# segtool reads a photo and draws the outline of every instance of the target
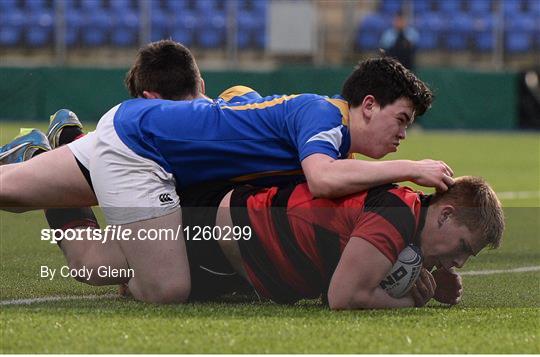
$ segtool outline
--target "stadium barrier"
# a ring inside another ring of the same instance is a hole
[[[96,121],[111,107],[128,98],[123,82],[126,69],[64,68],[16,68],[2,67],[0,73],[0,120],[44,120],[59,108],[69,108],[76,112],[83,121]],[[436,96],[432,110],[420,120],[422,126],[431,129],[512,129],[518,127],[519,73],[509,72],[480,72],[464,70],[431,68],[418,70],[419,76],[433,88]],[[228,87],[239,84],[250,86],[264,95],[290,93],[316,93],[330,95],[338,94],[344,80],[350,72],[350,68],[332,68],[289,67],[267,72],[225,71],[203,71],[208,95],[214,97]]]

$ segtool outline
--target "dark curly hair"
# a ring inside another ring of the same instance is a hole
[[[124,81],[129,93],[133,97],[143,97],[143,91],[151,91],[159,93],[163,99],[184,99],[189,96],[195,96],[200,89],[200,73],[194,58],[189,49],[177,42],[170,40],[161,40],[146,45],[138,51],[135,63],[128,72]]]
[[[433,94],[426,84],[419,79],[411,72],[395,59],[388,57],[374,58],[359,62],[352,74],[348,77],[343,86],[341,94],[351,107],[355,107],[360,106],[366,95],[373,95],[379,104],[383,107],[402,97],[409,99],[413,104],[416,116],[420,116],[426,112],[430,107],[433,99]]]

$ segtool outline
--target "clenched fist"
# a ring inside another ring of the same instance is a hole
[[[436,287],[434,296],[435,300],[445,304],[456,305],[461,299],[463,292],[462,278],[453,268],[449,270],[442,268],[437,268],[432,274],[436,282]]]

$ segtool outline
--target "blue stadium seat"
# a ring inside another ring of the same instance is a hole
[[[387,17],[377,14],[371,14],[364,17],[364,18],[360,25],[361,28],[365,30],[378,31],[383,31],[391,26],[391,20]]]
[[[24,29],[27,23],[27,17],[25,16],[23,11],[16,9],[12,8],[10,12],[0,12],[0,45],[5,46],[16,46],[22,44],[23,38]]]
[[[132,11],[136,9],[137,7],[129,0],[114,0],[110,1],[110,7],[113,11],[117,12],[128,11]],[[136,5],[139,2],[135,2]]]
[[[71,10],[69,11],[79,10],[80,8],[81,7],[77,6],[81,4],[74,2],[76,1],[64,1],[63,3],[65,11]]]
[[[473,32],[473,21],[471,17],[464,15],[452,17],[449,21],[448,28],[449,29],[446,35],[446,45],[447,49],[454,51],[464,50],[468,48],[469,40]]]
[[[513,53],[523,53],[532,50],[533,45],[532,40],[531,34],[526,32],[509,30],[505,35],[505,48],[508,52]]]
[[[8,1],[0,6],[0,46],[5,47],[17,46],[22,44],[24,28],[27,22],[27,19],[23,11],[19,9],[16,2]]]
[[[437,0],[436,5],[438,9],[438,12],[443,14],[446,16],[455,16],[459,13],[461,12],[461,8],[462,2],[459,0]]]
[[[159,8],[153,8],[151,12],[151,41],[155,41],[166,38],[170,37],[170,20],[168,15],[164,11]]]
[[[412,3],[413,9],[415,14],[419,15],[427,12],[431,12],[432,10],[432,4],[433,4],[431,0],[413,0]]]
[[[127,10],[120,13],[112,13],[115,28],[126,28],[139,29],[139,12],[132,10]]]
[[[492,51],[495,46],[495,38],[494,34],[496,22],[496,17],[491,14],[486,14],[482,15],[476,15],[474,23],[473,40],[476,50],[481,52],[485,52]]]
[[[237,25],[239,31],[250,31],[254,29],[260,29],[265,27],[265,22],[266,18],[264,16],[260,16],[250,11],[243,10],[239,10],[237,18]]]
[[[383,31],[391,26],[391,18],[377,14],[370,14],[365,17],[360,24],[357,34],[356,40],[356,44],[360,49],[367,50],[373,50],[378,48],[380,39]]]
[[[18,4],[20,3],[16,0],[3,0],[1,1],[0,2],[0,12],[5,12],[13,10],[19,10]]]
[[[93,47],[106,45],[112,28],[112,19],[109,12],[96,10],[93,12],[84,15],[84,25],[81,30],[83,45]]]
[[[80,0],[80,4],[81,10],[86,11],[90,11],[92,12],[99,11],[104,8],[103,0]],[[65,5],[66,4],[72,3],[71,4],[67,6],[75,5],[73,1],[65,1]]]
[[[475,46],[476,50],[480,51],[481,52],[489,52],[493,50],[495,46],[495,38],[493,32],[483,31],[485,32],[477,32],[473,35],[473,39]]]
[[[138,44],[138,33],[139,35],[138,29],[129,28],[125,27],[121,27],[113,30],[111,36],[111,41],[114,46],[123,47],[132,47]]]
[[[221,2],[217,0],[204,0],[200,1],[195,1],[194,4],[195,10],[205,13],[206,12],[211,12],[219,9],[223,10],[225,4],[224,3],[226,2]]]
[[[189,47],[194,43],[194,34],[197,27],[197,18],[194,12],[187,10],[182,11],[174,13],[172,19],[172,27],[170,31],[174,40],[179,42]]]
[[[529,32],[534,32],[536,28],[537,24],[537,18],[533,15],[523,13],[518,16],[509,17],[505,19],[505,27],[507,30],[511,30]]]
[[[447,26],[445,19],[437,12],[429,12],[417,17],[415,20],[415,27],[419,30],[420,34],[420,38],[417,45],[418,49],[423,50],[433,50],[439,48],[440,46],[441,35],[445,33]]]
[[[54,24],[54,19],[52,10],[48,10],[45,8],[36,8],[27,13],[28,25],[25,30],[27,46],[36,47],[42,47],[51,42]]]
[[[213,28],[209,28],[207,29],[199,29],[197,33],[197,38],[199,46],[203,48],[219,48],[225,46],[225,31]]]
[[[489,14],[492,10],[492,0],[469,0],[467,3],[469,8],[469,12],[473,15],[484,15]]]
[[[380,3],[380,12],[384,14],[392,16],[399,12],[403,10],[403,0],[382,0]]]
[[[190,47],[195,43],[194,38],[194,33],[192,30],[188,30],[174,29],[171,35],[172,39],[175,41],[179,42],[188,47]]]
[[[74,46],[78,44],[80,34],[85,24],[85,21],[82,14],[80,10],[71,7],[67,7],[65,21],[66,19],[66,28],[65,37],[66,45],[70,47]]]
[[[43,47],[51,43],[52,37],[51,39],[52,33],[52,28],[46,28],[38,26],[31,26],[26,29],[26,44],[31,47]]]
[[[181,30],[185,29],[192,30],[196,28],[198,19],[197,20],[196,14],[192,11],[184,11],[180,13],[175,13],[172,18],[172,23],[175,30],[177,29]]]
[[[12,9],[12,11],[8,12],[1,12],[0,15],[0,24],[3,25],[8,25],[16,27],[23,26],[25,25],[27,21],[27,17],[25,13],[21,10]]]
[[[204,48],[217,48],[225,45],[226,33],[226,17],[224,11],[216,10],[216,9],[203,12],[199,8],[198,13],[198,17],[196,34],[199,45]]]
[[[239,49],[252,48],[264,48],[266,41],[266,13],[253,7],[253,10],[239,9],[237,20],[238,37],[237,39]]]
[[[255,47],[259,49],[263,49],[266,48],[266,44],[267,40],[266,31],[256,31],[255,34]]]
[[[238,48],[241,49],[245,49],[250,47],[252,43],[252,33],[249,31],[238,31],[237,36],[237,40],[236,38]]]
[[[533,38],[535,37],[537,29],[537,18],[533,15],[522,13],[517,16],[507,17],[505,20],[505,49],[512,53],[521,53],[533,50],[534,48]]]
[[[35,12],[36,11],[51,9],[51,3],[45,0],[26,0],[24,4],[24,8],[29,11]]]
[[[536,0],[529,0],[528,2],[528,6],[529,10],[531,13],[537,15],[535,16],[540,16],[540,1]]]
[[[21,43],[22,31],[20,28],[2,24],[0,24],[0,47],[7,47],[16,46]]]
[[[262,13],[266,13],[268,5],[268,1],[266,0],[251,0],[252,5],[254,10],[257,12]]]
[[[256,19],[251,15],[251,11],[239,10],[237,18],[237,46],[241,49],[252,47],[253,44],[252,35],[258,25]]]
[[[114,22],[111,35],[111,41],[113,45],[123,47],[135,46],[138,42],[139,26],[139,13],[131,9],[115,10],[119,11],[114,17]]]
[[[500,4],[502,6],[504,13],[507,17],[512,17],[522,12],[523,6],[524,8],[525,2],[522,0],[513,0],[509,1],[501,1]]]
[[[165,8],[173,13],[186,11],[187,10],[192,10],[190,9],[189,9],[189,5],[187,0],[165,0]]]

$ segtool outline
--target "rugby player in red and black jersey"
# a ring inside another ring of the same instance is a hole
[[[382,308],[424,306],[433,296],[442,303],[455,304],[460,300],[462,290],[460,277],[452,269],[462,267],[471,255],[475,255],[486,246],[497,248],[500,244],[504,227],[504,217],[500,203],[494,192],[483,179],[475,177],[460,177],[447,192],[425,195],[406,187],[387,185],[337,199],[325,199],[313,198],[305,182],[282,188],[259,188],[247,185],[233,187],[230,183],[200,185],[185,192],[183,214],[185,223],[191,227],[212,226],[223,227],[251,227],[250,239],[186,241],[193,285],[191,300],[212,297],[252,286],[257,295],[281,303],[293,303],[300,299],[322,298],[333,309]],[[394,264],[399,254],[409,244],[420,246],[424,261],[424,269],[411,293],[400,299],[392,298],[379,285]],[[431,275],[432,268],[438,269]]]
[[[244,185],[226,194],[221,201],[216,224],[220,226],[251,226],[253,233],[249,240],[219,241],[220,246],[234,269],[251,283],[259,295],[284,303],[292,303],[300,299],[323,297],[333,309],[372,308],[422,306],[436,293],[436,282],[429,272],[436,266],[441,282],[451,274],[454,267],[461,268],[471,255],[475,255],[486,246],[499,247],[504,227],[504,218],[500,203],[493,191],[484,180],[474,177],[461,177],[447,192],[425,195],[406,187],[387,185],[337,199],[319,199],[312,196],[306,184],[302,183],[285,188],[257,188]],[[408,243],[421,247],[425,268],[412,294],[396,300],[378,286],[395,262],[400,252]],[[460,281],[451,288],[440,285],[439,300],[448,303],[457,303],[461,294]]]

